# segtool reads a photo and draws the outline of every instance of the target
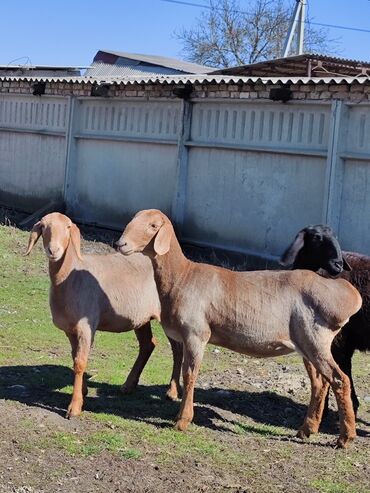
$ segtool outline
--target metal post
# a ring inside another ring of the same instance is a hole
[[[297,39],[298,45],[298,55],[303,54],[304,52],[304,37],[305,31],[306,9],[306,0],[302,0],[300,1],[301,7],[300,11],[299,26]]]
[[[289,51],[292,44],[294,34],[297,28],[299,16],[301,20],[300,33],[303,25],[303,31],[304,29],[304,25],[306,9],[306,0],[297,0],[296,6],[295,6],[293,14],[290,20],[290,23],[288,31],[287,36],[285,40],[283,51],[283,57],[289,56]],[[302,54],[303,52],[303,43],[304,33],[299,34],[298,39],[302,39]],[[304,18],[302,15],[302,8],[304,8]]]

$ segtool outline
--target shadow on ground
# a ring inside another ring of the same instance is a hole
[[[236,423],[240,430],[266,435],[274,433],[257,425],[278,426],[296,430],[303,421],[306,410],[306,406],[287,397],[270,392],[248,392],[213,388],[209,389],[196,389],[195,399],[197,404],[194,421],[197,425],[223,432],[232,433]],[[0,368],[0,399],[7,399],[48,410],[63,416],[70,399],[70,395],[60,390],[73,383],[73,371],[65,366],[51,365],[39,365],[37,366],[6,366]],[[86,398],[84,409],[96,413],[106,413],[137,421],[150,423],[160,427],[171,427],[179,407],[179,403],[165,400],[166,385],[139,386],[133,394],[123,396],[119,390],[119,386],[96,382],[89,379],[88,384],[89,389],[95,389],[96,396]],[[336,414],[330,410],[321,431],[337,435]],[[241,424],[237,415],[252,418],[256,425]],[[359,430],[359,435],[370,435],[367,431]],[[365,426],[370,424],[362,421]]]

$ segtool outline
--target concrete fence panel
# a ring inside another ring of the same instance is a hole
[[[68,98],[46,97],[41,99],[33,96],[13,95],[0,95],[0,155],[1,159],[0,174],[0,202],[14,207],[18,207],[30,212],[35,210],[50,200],[62,200],[63,194],[66,151],[66,135],[69,113]]]
[[[337,186],[341,186],[340,217],[338,232],[343,248],[370,254],[370,105],[349,105],[344,138],[345,144],[341,154],[341,159],[343,163],[342,177]]]
[[[231,102],[216,104],[207,102],[194,104],[191,137],[187,144],[190,149],[189,154],[186,207],[183,232],[185,237],[192,241],[266,255],[279,255],[287,243],[287,236],[293,236],[296,231],[307,224],[321,222],[323,215],[326,175],[326,163],[331,111],[330,105],[300,104],[296,103],[285,105],[262,102],[242,102],[236,104]]]
[[[68,178],[67,200],[69,212],[81,221],[90,222],[121,228],[138,210],[145,208],[159,208],[170,214],[175,185],[177,146],[177,139],[179,124],[179,102],[103,101],[102,100],[78,100],[75,110]]]

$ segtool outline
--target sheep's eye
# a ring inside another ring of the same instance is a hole
[[[157,227],[157,225],[153,223],[154,224],[149,225],[152,227],[150,228],[156,229]]]

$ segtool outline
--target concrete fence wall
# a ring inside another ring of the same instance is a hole
[[[298,230],[308,224],[326,222],[335,227],[344,248],[370,254],[370,102],[353,103],[339,99],[321,100],[294,100],[284,104],[256,98],[225,98],[221,99],[196,97],[189,101],[171,97],[129,97],[99,98],[72,95],[46,96],[39,97],[19,94],[0,94],[0,203],[32,212],[52,199],[65,201],[68,213],[78,221],[121,229],[135,212],[144,208],[159,208],[172,217],[183,239],[195,243],[272,257],[279,255]]]
[[[33,211],[51,199],[62,200],[63,195],[66,155],[66,135],[68,127],[70,106],[68,98],[60,97],[46,97],[42,99],[33,96],[7,95],[0,94],[0,203],[21,208],[27,211]]]

